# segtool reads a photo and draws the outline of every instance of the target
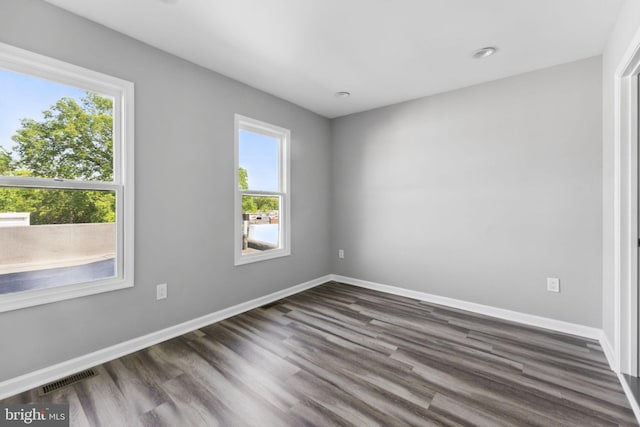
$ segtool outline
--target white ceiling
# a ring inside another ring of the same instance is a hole
[[[51,3],[178,56],[331,118],[497,79],[508,76],[601,54],[623,0],[177,0],[46,0]],[[482,60],[471,59],[472,51],[485,46],[498,46],[499,54]],[[352,97],[338,100],[333,94],[338,91],[350,91]]]

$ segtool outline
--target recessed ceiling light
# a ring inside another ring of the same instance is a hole
[[[495,54],[498,50],[496,47],[485,47],[475,51],[471,56],[475,59],[479,59],[488,57]]]
[[[337,92],[333,95],[337,98],[347,98],[351,96],[351,93],[347,91],[340,91],[338,92]]]

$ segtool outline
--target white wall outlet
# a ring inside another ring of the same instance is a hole
[[[344,259],[344,251],[343,249],[339,249],[339,253],[338,255],[340,259]]]
[[[560,279],[558,278],[547,278],[547,291],[554,292],[560,292]]]
[[[164,283],[162,284],[158,284],[156,287],[156,299],[159,300],[167,298],[167,285],[168,284]]]

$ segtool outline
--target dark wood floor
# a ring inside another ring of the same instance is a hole
[[[334,283],[330,283],[282,300],[272,306],[257,309],[99,366],[99,375],[40,398],[35,390],[7,399],[2,403],[69,402],[73,426],[301,426],[306,425],[405,426],[458,425],[507,426],[590,426],[637,425],[616,375],[609,368],[598,342],[520,325],[405,298]]]

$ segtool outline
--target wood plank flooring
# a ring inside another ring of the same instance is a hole
[[[40,398],[36,389],[7,399],[2,403],[70,402],[72,426],[469,426],[636,426],[636,421],[616,375],[609,368],[598,342],[520,325],[472,313],[332,282],[162,343],[97,367],[99,375]]]

